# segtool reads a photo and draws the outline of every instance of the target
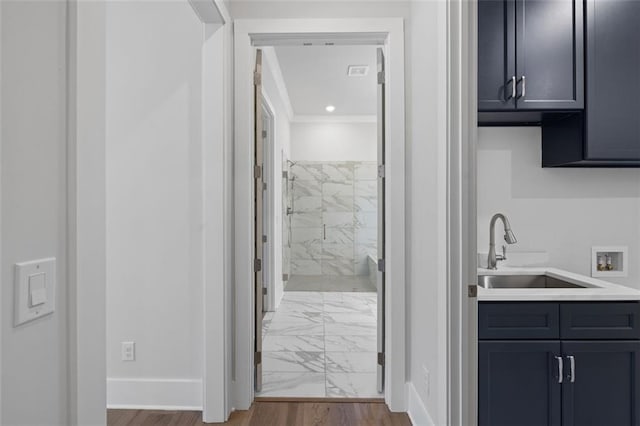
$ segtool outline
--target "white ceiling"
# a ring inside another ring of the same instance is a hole
[[[376,46],[277,46],[275,50],[293,110],[295,115],[333,116],[356,115],[376,115],[376,102],[377,93]],[[369,71],[366,77],[348,77],[347,73],[349,65],[369,65]],[[324,109],[328,105],[333,105],[337,108],[334,113],[329,113]]]

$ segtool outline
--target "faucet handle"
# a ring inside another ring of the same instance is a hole
[[[502,261],[507,260],[506,253],[507,247],[506,245],[502,245],[502,255],[498,254],[497,256],[496,254],[496,261]]]

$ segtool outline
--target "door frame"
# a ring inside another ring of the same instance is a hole
[[[235,371],[234,392],[236,409],[248,409],[255,398],[253,372],[254,365],[253,342],[253,257],[253,117],[247,118],[247,112],[253,109],[253,78],[255,43],[264,43],[267,39],[272,46],[276,41],[307,38],[335,41],[348,40],[352,43],[385,45],[388,72],[386,109],[387,163],[386,176],[387,194],[387,250],[386,263],[387,269],[386,354],[385,401],[392,411],[406,411],[405,384],[406,380],[405,255],[405,104],[404,81],[404,23],[402,18],[382,18],[378,19],[280,19],[236,20],[234,25],[235,77],[235,255],[236,262],[235,269]]]
[[[267,238],[267,242],[264,246],[265,250],[265,254],[263,264],[263,269],[266,274],[266,281],[267,295],[264,297],[263,308],[265,312],[274,311],[276,306],[275,295],[276,270],[275,265],[276,253],[275,240],[275,226],[276,210],[278,207],[275,202],[275,198],[276,182],[280,182],[275,175],[275,120],[273,104],[263,89],[262,98],[263,117],[268,117],[269,127],[262,129],[267,131],[267,137],[264,142],[263,150],[264,178],[267,188],[265,192],[263,213],[266,219],[266,224],[263,230]],[[263,73],[265,64],[265,57],[263,52]]]

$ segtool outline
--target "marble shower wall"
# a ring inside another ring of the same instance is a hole
[[[300,161],[290,168],[293,179],[293,200],[291,266],[291,275],[368,275],[367,255],[376,256],[377,230],[377,167],[375,162],[304,162]]]

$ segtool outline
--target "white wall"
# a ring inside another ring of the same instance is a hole
[[[506,213],[519,242],[511,249],[520,251],[545,250],[550,255],[549,265],[589,276],[591,271],[591,247],[599,245],[620,245],[629,247],[629,276],[625,278],[611,278],[607,280],[640,288],[640,169],[541,169],[541,128],[479,128],[478,161],[478,251],[488,252],[489,234],[488,228],[491,216],[498,211]],[[498,242],[502,228],[498,226]]]
[[[442,68],[446,65],[446,3],[439,1],[412,2],[408,1],[378,1],[372,2],[342,1],[245,1],[230,1],[230,10],[235,19],[246,18],[338,18],[401,17],[405,19],[405,32],[407,123],[406,151],[408,172],[407,177],[407,229],[407,294],[406,311],[408,328],[407,333],[407,380],[417,392],[417,397],[436,424],[447,424],[446,411],[446,345],[441,344],[446,339],[446,324],[443,320],[446,296],[446,278],[439,272],[434,280],[432,271],[440,271],[445,263],[446,248],[438,241],[439,230],[446,227],[443,216],[437,214],[439,194],[446,189],[446,182],[439,177],[445,164],[438,160],[446,143],[446,97],[447,78]],[[422,366],[429,369],[431,380],[429,393],[423,379]]]
[[[66,1],[29,2],[4,0],[1,4],[1,88],[2,130],[1,197],[2,305],[0,309],[2,317],[1,389],[2,401],[0,423],[4,425],[68,425],[67,360],[67,331],[66,202],[66,6]],[[53,314],[16,328],[13,327],[13,265],[18,262],[52,256],[57,257],[57,279],[56,310]]]
[[[185,0],[173,2],[114,2],[108,4],[107,15],[107,349],[108,403],[112,405],[154,405],[196,407],[201,406],[203,365],[202,262],[202,208],[201,81],[203,26]],[[121,341],[136,341],[136,362],[123,362],[119,359]]]
[[[441,196],[446,190],[446,143],[446,91],[447,84],[446,65],[446,6],[443,1],[412,2],[409,43],[407,49],[411,58],[406,84],[408,111],[407,184],[407,279],[410,284],[407,292],[408,338],[408,379],[435,424],[439,425],[448,424],[446,409],[446,390],[447,365],[444,357],[446,353],[446,274],[443,270],[446,264],[446,250],[439,239],[446,226],[446,216],[442,214],[447,199]],[[429,372],[429,384],[425,376],[425,371]]]
[[[274,145],[272,149],[270,185],[272,189],[271,194],[272,219],[273,223],[272,230],[273,245],[274,249],[272,255],[272,277],[275,289],[272,308],[273,311],[278,307],[283,295],[283,241],[282,182],[283,160],[291,159],[291,126],[288,105],[289,101],[287,93],[283,89],[283,81],[277,58],[271,48],[266,48],[264,57],[263,78],[263,93],[274,115]]]
[[[291,157],[293,161],[377,161],[377,126],[376,122],[366,123],[341,123],[337,122],[299,123],[294,122],[291,126]]]

